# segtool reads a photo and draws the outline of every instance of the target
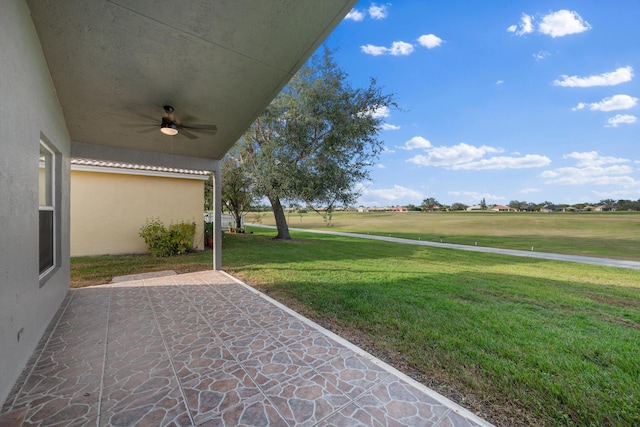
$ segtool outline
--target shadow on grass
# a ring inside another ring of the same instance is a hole
[[[437,378],[464,396],[475,396],[494,413],[505,412],[511,418],[518,418],[524,412],[535,425],[636,425],[640,420],[634,404],[640,399],[640,387],[636,381],[640,373],[640,362],[637,357],[640,322],[640,292],[636,289],[602,288],[577,282],[537,279],[521,275],[466,272],[449,274],[415,271],[387,274],[382,270],[352,270],[347,273],[329,269],[294,270],[282,268],[280,278],[272,276],[263,288],[276,298],[284,296],[283,302],[294,300],[306,308],[305,313],[321,323],[354,334],[365,335],[378,354],[399,354],[401,360],[389,360],[400,369],[406,364],[426,377]]]

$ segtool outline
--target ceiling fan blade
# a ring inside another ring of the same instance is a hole
[[[190,129],[203,130],[213,131],[217,131],[217,127],[216,125],[198,124],[187,124],[189,125],[182,124],[181,127]]]
[[[138,128],[137,133],[149,133],[154,131],[158,129],[160,125],[153,123],[155,124],[124,124],[120,125],[121,127],[126,128]]]
[[[141,130],[140,130],[136,133],[150,133],[158,130],[158,126],[156,125],[155,124],[152,128]]]
[[[183,135],[192,140],[199,138],[195,135],[187,131],[183,128],[181,127],[179,134]]]

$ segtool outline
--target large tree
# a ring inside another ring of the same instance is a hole
[[[222,190],[221,198],[224,205],[234,218],[235,222],[234,227],[238,229],[242,227],[242,215],[249,209],[253,199],[251,188],[251,178],[247,173],[241,160],[238,156],[237,150],[233,150],[227,154],[222,163],[222,180],[221,184]]]
[[[383,94],[373,78],[365,88],[353,88],[347,80],[347,76],[337,65],[333,59],[331,51],[325,49],[323,53],[315,55],[297,74],[254,123],[239,142],[239,157],[251,177],[255,191],[269,200],[275,217],[278,233],[276,238],[286,239],[290,237],[282,202],[300,202],[315,210],[323,209],[329,212],[339,203],[345,205],[354,203],[358,196],[358,184],[368,179],[370,169],[384,146],[377,136],[386,110],[395,104],[391,95]]]

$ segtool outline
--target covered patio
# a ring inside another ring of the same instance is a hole
[[[230,148],[353,7],[357,0],[276,0],[265,2],[246,0],[189,1],[151,0],[10,0],[3,3],[0,72],[1,115],[6,126],[0,126],[0,238],[0,381],[0,426],[71,425],[128,426],[229,425],[485,425],[482,420],[222,272],[220,217],[220,162]],[[70,161],[71,157],[165,167],[206,170],[214,172],[215,233],[212,271],[70,290]]]
[[[412,380],[365,352],[221,271],[205,271],[70,290],[2,408],[4,421],[26,426],[44,425],[141,426],[401,426],[486,426],[490,424],[433,391]]]

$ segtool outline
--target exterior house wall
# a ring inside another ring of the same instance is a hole
[[[4,402],[16,380],[69,289],[69,163],[70,141],[63,115],[27,5],[21,0],[3,1],[0,16],[0,51],[2,55],[0,62],[0,116],[3,120],[0,129],[0,402]],[[56,151],[55,161],[59,174],[55,187],[56,213],[54,223],[57,230],[55,269],[41,280],[39,275],[39,157],[41,139],[46,140]]]
[[[207,176],[188,177],[168,176],[152,176],[128,173],[116,170],[75,170],[72,165],[71,178],[71,256],[137,253],[148,252],[145,241],[137,234],[148,218],[159,218],[166,226],[181,221],[196,223],[194,247],[204,250],[204,185]]]

